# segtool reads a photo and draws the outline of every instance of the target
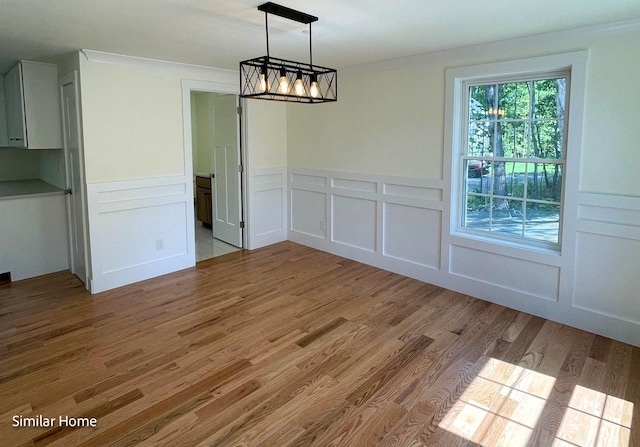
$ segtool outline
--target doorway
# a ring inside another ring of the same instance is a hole
[[[241,127],[238,96],[232,93],[193,90],[189,92],[191,118],[192,162],[194,181],[194,200],[195,250],[197,262],[236,251],[243,247],[242,153],[241,148]]]

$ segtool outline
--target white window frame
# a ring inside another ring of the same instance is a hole
[[[446,72],[445,136],[444,178],[446,187],[445,198],[450,206],[445,209],[445,222],[449,221],[449,230],[445,243],[453,242],[464,245],[478,241],[489,250],[491,246],[496,244],[500,246],[559,255],[566,251],[573,252],[575,248],[575,232],[580,170],[586,70],[588,55],[587,51],[576,52],[449,69]],[[514,81],[556,73],[567,70],[570,74],[570,81],[567,86],[566,150],[561,211],[562,216],[558,244],[541,244],[524,239],[520,240],[491,233],[471,230],[461,226],[463,208],[462,199],[462,190],[467,173],[463,171],[464,148],[466,144],[466,120],[468,109],[466,88],[470,84],[481,83],[489,81],[494,82]]]

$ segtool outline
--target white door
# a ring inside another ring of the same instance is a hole
[[[62,105],[63,137],[64,151],[66,160],[67,186],[67,208],[69,231],[70,270],[87,285],[86,248],[85,239],[86,229],[85,224],[83,178],[83,167],[80,140],[80,126],[78,113],[77,72],[63,77],[59,81]]]
[[[240,173],[239,147],[216,146],[214,150],[215,173],[213,181],[214,194],[212,194],[213,220],[213,233],[214,237],[237,247],[242,247],[241,209],[240,202]]]
[[[239,129],[237,109],[237,95],[225,95],[216,99],[215,118],[214,175],[212,186],[214,190],[212,195],[213,225],[213,233],[214,237],[237,247],[242,247],[242,229],[241,225],[242,217],[241,194],[241,163]]]

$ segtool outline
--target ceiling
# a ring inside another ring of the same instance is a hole
[[[260,0],[0,0],[0,73],[5,72],[17,59],[42,60],[82,48],[107,52],[237,70],[238,61],[266,54],[264,16],[257,8]],[[280,0],[280,4],[320,17],[313,25],[313,56],[316,64],[340,68],[546,32],[640,18],[640,0],[404,0],[325,0],[313,2],[301,0]],[[302,33],[308,26],[269,14],[270,52],[272,56],[303,61],[308,60],[308,34]]]

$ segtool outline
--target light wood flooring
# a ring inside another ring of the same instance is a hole
[[[67,272],[0,286],[0,446],[210,446],[223,447],[382,446],[386,447],[463,446],[640,446],[640,348],[615,341],[305,247],[288,242],[253,251],[241,251],[201,262],[197,267],[92,296]],[[12,427],[13,416],[69,417],[97,418],[96,428],[43,427]]]

